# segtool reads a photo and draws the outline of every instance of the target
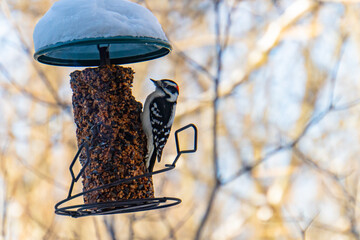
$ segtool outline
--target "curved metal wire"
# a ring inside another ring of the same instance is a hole
[[[101,215],[125,213],[153,210],[173,206],[181,203],[181,199],[172,197],[138,199],[119,201],[105,202],[89,204],[72,205],[60,207],[60,206],[85,194],[102,189],[111,187],[140,178],[147,177],[169,171],[176,167],[176,163],[182,154],[184,154],[196,152],[197,148],[197,127],[193,124],[189,124],[175,131],[175,139],[177,155],[172,164],[165,164],[165,168],[138,176],[119,180],[114,182],[73,195],[72,194],[74,184],[79,180],[85,169],[90,163],[89,145],[85,142],[81,144],[73,160],[70,165],[69,169],[72,179],[72,180],[67,198],[59,202],[55,206],[55,214],[70,216],[74,218],[95,215]],[[192,149],[186,150],[181,150],[180,147],[178,134],[189,128],[193,128],[194,132],[194,144]],[[85,148],[87,159],[79,173],[75,176],[73,171],[73,167],[83,148]]]

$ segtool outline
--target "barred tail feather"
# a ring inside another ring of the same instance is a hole
[[[161,161],[162,151],[164,149],[158,149],[157,154],[157,159],[159,163]]]
[[[157,156],[156,151],[153,151],[152,156],[151,154],[150,160],[149,169],[148,167],[149,172],[153,172],[154,164],[155,166],[156,156]]]

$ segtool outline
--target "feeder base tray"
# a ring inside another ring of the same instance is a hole
[[[181,199],[169,197],[164,197],[162,198],[136,199],[132,200],[100,203],[76,205],[72,206],[57,208],[58,206],[54,207],[56,208],[55,213],[59,215],[71,216],[75,218],[96,215],[105,215],[125,213],[130,213],[164,208],[177,205],[181,203]]]

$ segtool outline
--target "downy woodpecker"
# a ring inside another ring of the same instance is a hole
[[[147,137],[147,153],[145,162],[149,172],[152,172],[154,167],[156,158],[160,162],[163,149],[169,136],[174,119],[177,100],[179,93],[178,85],[174,81],[166,79],[155,81],[157,80],[150,79],[156,87],[155,91],[150,94],[146,99],[141,117],[143,129]]]

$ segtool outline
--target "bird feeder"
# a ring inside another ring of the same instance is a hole
[[[72,100],[78,147],[78,151],[70,165],[72,180],[67,198],[55,205],[55,213],[75,217],[132,212],[174,206],[182,201],[177,198],[167,197],[155,198],[152,175],[173,169],[181,154],[196,151],[197,129],[191,124],[175,132],[177,155],[172,164],[166,164],[163,169],[149,173],[145,167],[146,137],[143,131],[140,119],[142,104],[136,101],[131,92],[134,72],[131,68],[122,67],[117,65],[146,61],[165,56],[171,51],[171,47],[156,18],[149,10],[137,4],[124,0],[58,0],[38,22],[34,31],[35,59],[41,63],[59,66],[81,66],[94,67],[70,73],[70,82],[73,93]],[[178,133],[190,128],[194,130],[194,147],[189,150],[180,150]],[[72,193],[74,185],[82,176],[83,192],[76,194]],[[76,205],[68,205],[71,200],[83,196],[84,204]],[[78,174],[74,174],[73,167],[79,158],[82,168]]]

